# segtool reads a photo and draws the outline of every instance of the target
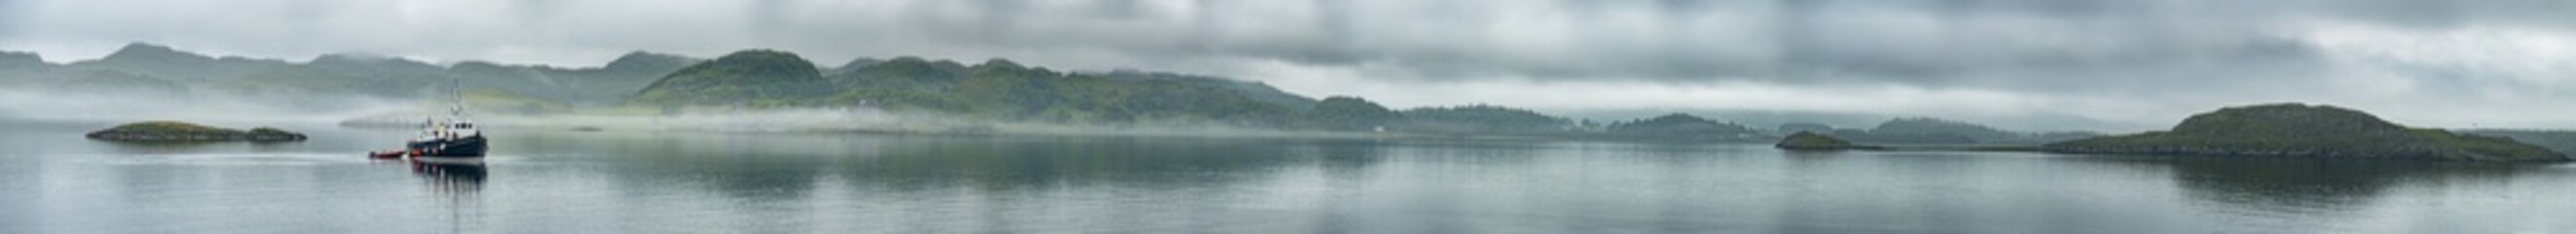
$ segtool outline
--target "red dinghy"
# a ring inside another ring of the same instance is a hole
[[[369,157],[375,159],[398,159],[410,154],[407,150],[399,149],[393,149],[391,150],[372,151],[368,155]]]

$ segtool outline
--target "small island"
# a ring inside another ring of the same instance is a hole
[[[2233,107],[2191,116],[2169,130],[2117,136],[2099,137],[2046,144],[2040,150],[2055,153],[2090,154],[2215,156],[2220,157],[2280,157],[2358,159],[2392,159],[2505,162],[2566,162],[2572,159],[2566,154],[2500,137],[2458,134],[2446,130],[2410,128],[2389,122],[2360,111],[2331,106],[2288,103]]]
[[[1802,151],[1828,151],[1851,150],[1885,150],[1881,147],[1856,145],[1848,141],[1825,135],[1802,131],[1783,138],[1781,142],[1773,145],[1777,148],[1785,150]]]
[[[213,127],[190,123],[174,121],[146,121],[120,125],[107,129],[86,134],[87,138],[99,140],[134,142],[192,142],[237,141],[273,142],[278,141],[300,141],[308,139],[306,135],[267,127],[256,128],[246,131]]]

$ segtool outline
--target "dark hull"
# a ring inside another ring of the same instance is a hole
[[[484,137],[478,135],[452,139],[432,140],[411,143],[407,148],[412,152],[416,152],[416,157],[476,158],[484,157],[489,145]]]

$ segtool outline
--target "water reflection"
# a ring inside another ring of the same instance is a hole
[[[1386,142],[1370,140],[1341,140],[1337,141],[1319,141],[1310,147],[1320,158],[1320,162],[1325,174],[1336,179],[1335,182],[1352,181],[1357,181],[1368,175],[1367,167],[1380,163],[1384,160],[1385,149],[1389,147]]]
[[[434,191],[445,193],[473,193],[480,190],[487,177],[486,166],[479,162],[457,162],[413,160],[410,164],[414,174],[429,180]]]
[[[1346,178],[1364,173],[1365,167],[1378,162],[1388,143],[1366,140],[1281,141],[1274,139],[1174,138],[1164,137],[1023,137],[867,136],[809,135],[783,137],[747,135],[638,137],[565,135],[521,138],[525,154],[554,154],[596,158],[561,159],[603,164],[619,175],[608,177],[621,188],[651,188],[678,185],[700,187],[716,194],[756,201],[785,201],[810,196],[818,186],[841,185],[859,189],[903,191],[936,191],[962,188],[983,191],[1040,191],[1068,187],[1101,187],[1143,189],[1172,189],[1226,187],[1273,176],[1280,170],[1313,167]]]
[[[866,160],[844,161],[837,168],[847,181],[903,189],[948,186],[970,186],[995,190],[1040,189],[1071,185],[1090,186],[1120,186],[1150,188],[1178,188],[1220,186],[1258,176],[1267,176],[1287,165],[1311,163],[1340,168],[1363,167],[1374,162],[1376,145],[1371,143],[1340,141],[1307,142],[1303,144],[1204,139],[1139,138],[1061,138],[1057,139],[997,139],[985,141],[946,141],[887,144]]]
[[[2364,206],[2399,183],[2489,179],[2507,177],[2526,167],[2507,165],[2373,161],[2281,160],[2183,159],[2166,162],[2174,171],[2175,182],[2193,198],[2230,206],[2251,207],[2286,213],[2314,213],[2342,211]]]
[[[406,164],[414,175],[426,180],[432,193],[440,198],[439,208],[446,214],[438,219],[444,220],[449,233],[463,233],[481,229],[483,217],[486,216],[479,194],[488,175],[487,168],[481,159],[387,159]]]
[[[2516,175],[2536,172],[2543,166],[2481,163],[2455,163],[2411,161],[2364,160],[2252,159],[2194,158],[2111,158],[2106,160],[2166,167],[2171,170],[2170,176],[2175,185],[2196,207],[2213,210],[2218,214],[2236,217],[2236,221],[2262,225],[2289,225],[2342,219],[2367,214],[2372,207],[2382,207],[2381,199],[2399,188],[2444,185],[2502,183]]]
[[[470,195],[480,191],[488,175],[487,168],[480,159],[376,159],[381,163],[392,163],[403,164],[416,176],[425,180],[433,193],[455,196]]]
[[[2576,167],[2504,168],[2477,165],[2256,160],[2149,160],[1984,152],[1781,152],[1764,145],[1708,145],[1347,139],[1335,140],[1121,137],[979,137],[621,132],[615,134],[499,131],[498,162],[471,164],[361,159],[351,153],[386,146],[369,132],[322,132],[313,142],[286,145],[210,144],[181,149],[89,142],[72,133],[1,133],[0,178],[0,204],[15,199],[25,214],[1,219],[0,232],[160,233],[199,230],[290,233],[365,230],[537,233],[587,232],[918,233],[979,232],[1231,233],[1235,232],[1542,233],[1683,232],[2165,233],[2380,232],[2539,233],[2570,228],[2555,220],[2576,205],[2555,197],[2576,189]]]
[[[241,144],[236,142],[122,142],[98,140],[90,140],[98,142],[104,142],[108,144],[93,144],[102,147],[111,153],[120,154],[166,154],[179,153],[202,152],[223,147]]]

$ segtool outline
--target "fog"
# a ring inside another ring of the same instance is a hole
[[[296,101],[282,101],[226,95],[171,93],[162,91],[33,89],[22,87],[0,87],[0,120],[89,124],[105,125],[126,122],[156,120],[180,120],[230,126],[241,125],[305,125],[334,122],[375,114],[412,111],[424,108],[424,101],[350,96],[323,96],[303,97]]]
[[[1563,114],[1675,111],[1847,113],[1877,117],[1934,116],[2022,129],[2136,130],[2169,124],[2184,116],[2225,106],[2277,102],[2309,102],[2354,107],[2403,123],[2441,127],[2576,128],[2576,94],[2576,17],[2576,2],[2515,0],[2213,1],[2208,0],[1792,1],[1309,0],[1271,1],[1104,0],[1092,1],[771,0],[767,1],[567,1],[0,0],[0,50],[40,52],[53,63],[97,58],[130,41],[151,41],[223,55],[295,59],[340,52],[378,53],[445,62],[479,60],[577,67],[597,65],[628,51],[645,50],[709,57],[745,48],[794,50],[826,65],[861,57],[920,56],[974,61],[994,57],[1071,70],[1141,69],[1215,75],[1260,81],[1308,96],[1359,95],[1399,108],[1483,103],[1523,107]],[[11,101],[12,109],[51,104]],[[64,112],[57,117],[81,117],[92,113]]]

